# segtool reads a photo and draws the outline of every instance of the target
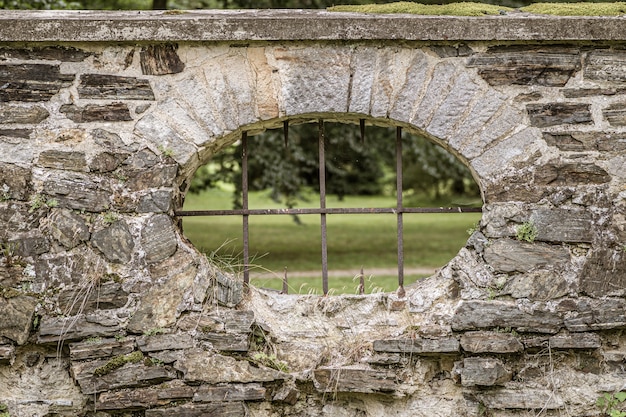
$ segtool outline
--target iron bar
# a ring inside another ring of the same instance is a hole
[[[397,208],[397,247],[398,269],[398,281],[399,287],[397,293],[398,297],[402,298],[405,294],[404,285],[404,272],[403,229],[403,200],[402,196],[403,192],[403,186],[402,145],[402,127],[396,127],[396,162]]]
[[[283,123],[283,131],[285,148],[288,148],[289,144],[289,121],[287,120],[286,119]]]
[[[236,215],[297,215],[320,214],[385,214],[410,213],[426,214],[441,213],[481,213],[483,208],[477,207],[404,207],[399,210],[395,208],[291,208],[259,209],[251,209],[245,210],[241,209],[229,210],[206,210],[176,211],[175,215],[180,217],[191,216],[213,216]]]
[[[359,123],[360,129],[360,135],[361,143],[364,144],[365,142],[365,121],[364,119],[360,119]]]
[[[288,294],[288,282],[287,267],[284,267],[284,273],[282,285],[282,293],[284,294]]]
[[[318,123],[319,155],[319,177],[320,199],[320,209],[326,209],[326,189],[325,166],[325,153],[324,122],[321,118]],[[320,213],[321,236],[322,266],[322,281],[323,293],[326,297],[328,293],[328,270],[327,247],[327,234],[326,213]]]
[[[244,131],[241,138],[242,142],[242,207],[244,211],[248,211],[248,149],[247,132]],[[243,272],[244,288],[247,292],[249,289],[249,279],[250,281],[249,272],[249,213],[244,213],[242,218],[243,226]]]
[[[361,266],[359,278],[359,284],[358,291],[360,295],[363,295],[365,290],[364,285],[364,274],[363,267]]]

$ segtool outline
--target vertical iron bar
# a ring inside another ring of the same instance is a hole
[[[364,294],[364,273],[363,268],[362,266],[360,270],[359,285],[359,294],[362,295]]]
[[[242,142],[242,207],[244,210],[248,210],[248,149],[247,132],[244,131],[241,138]],[[243,222],[243,261],[244,267],[243,272],[244,290],[249,292],[249,223],[248,225],[249,215],[244,214],[242,218]]]
[[[284,294],[288,294],[288,282],[287,267],[284,267],[284,274],[282,286],[282,293]]]
[[[360,135],[361,143],[364,144],[365,142],[365,119],[360,119],[360,123],[359,121],[360,127]]]
[[[320,208],[326,208],[326,192],[325,173],[324,124],[323,118],[318,121],[319,155],[319,176],[320,198]],[[326,214],[321,212],[320,217],[321,229],[322,263],[322,277],[323,293],[326,297],[328,293],[328,270],[327,247],[327,235]]]
[[[397,291],[398,298],[401,298],[405,296],[404,283],[403,228],[403,200],[402,198],[403,188],[402,144],[402,128],[398,126],[396,129],[396,152],[397,202],[397,224],[398,274],[398,281],[399,287]]]
[[[289,121],[287,120],[286,119],[283,123],[283,131],[285,148],[288,148],[289,140]]]

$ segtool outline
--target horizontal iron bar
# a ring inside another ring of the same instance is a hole
[[[396,208],[301,208],[257,209],[250,209],[246,210],[242,209],[228,210],[202,210],[176,211],[174,215],[181,216],[215,216],[238,215],[294,215],[317,214],[378,214],[385,213],[396,214],[400,212],[405,213],[478,213],[482,212],[482,208],[474,207],[422,207],[418,208],[410,207],[405,207],[400,209]]]

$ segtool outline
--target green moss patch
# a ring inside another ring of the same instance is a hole
[[[139,351],[135,351],[126,355],[117,356],[108,361],[105,365],[99,367],[94,370],[94,376],[102,376],[107,374],[123,366],[128,363],[138,363],[144,359],[143,353]]]
[[[471,2],[463,2],[438,5],[432,5],[409,2],[397,2],[385,4],[355,5],[341,5],[328,8],[328,11],[388,14],[397,14],[404,13],[408,14],[429,15],[473,16],[496,15],[513,11],[514,9],[495,5]],[[605,3],[579,2],[577,3],[536,3],[519,9],[520,11],[535,14],[562,16],[618,16],[626,14],[626,2]]]
[[[471,2],[465,2],[437,5],[431,5],[408,2],[395,2],[397,3],[361,5],[343,5],[331,7],[327,10],[341,12],[350,12],[371,13],[388,14],[403,13],[425,15],[440,15],[471,16],[498,15],[503,11],[512,11],[513,9],[501,6]]]
[[[532,4],[521,9],[522,11],[535,14],[543,14],[561,16],[617,16],[626,14],[626,3],[622,2],[614,3],[601,3],[582,2],[578,3],[538,3]]]

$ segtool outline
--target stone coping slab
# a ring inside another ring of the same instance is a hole
[[[499,16],[466,17],[458,16],[431,16],[400,14],[373,14],[330,12],[323,10],[215,10],[181,11],[31,11],[0,10],[0,42],[44,42],[173,41],[273,41],[296,40],[397,40],[420,41],[607,41],[626,40],[626,33],[623,29],[626,22],[625,17],[585,17],[575,16],[561,17],[514,12]]]

